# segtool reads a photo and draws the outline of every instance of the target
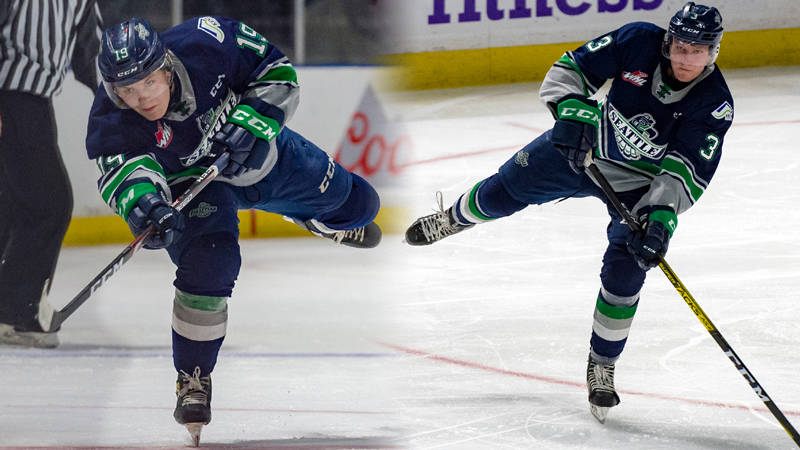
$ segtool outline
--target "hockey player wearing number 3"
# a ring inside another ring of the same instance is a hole
[[[426,245],[478,224],[513,214],[531,204],[540,204],[568,197],[597,197],[606,203],[611,220],[607,229],[608,245],[602,260],[601,285],[596,302],[587,370],[590,410],[602,423],[609,409],[621,401],[614,387],[614,366],[625,345],[648,268],[655,267],[667,249],[678,222],[677,216],[695,204],[707,187],[719,163],[723,139],[733,120],[733,100],[714,59],[718,56],[723,27],[718,9],[688,2],[672,17],[666,30],[649,23],[635,22],[624,26],[563,55],[547,73],[539,93],[556,120],[553,128],[535,139],[499,168],[498,173],[482,180],[445,210],[439,196],[439,212],[416,220],[405,234],[410,245]],[[621,200],[645,226],[643,232],[632,233],[601,190],[584,170],[589,153],[602,174],[608,179]],[[603,105],[589,98],[608,79],[614,79]]]
[[[243,23],[220,17],[199,17],[159,34],[144,20],[135,18],[105,30],[98,62],[104,84],[98,88],[89,119],[86,144],[89,158],[96,160],[102,174],[98,184],[102,199],[128,223],[137,236],[153,225],[156,230],[145,241],[145,248],[165,248],[176,267],[172,330],[174,365],[178,372],[175,420],[187,426],[198,444],[201,426],[210,422],[211,374],[226,331],[227,304],[240,268],[237,210],[252,208],[282,214],[314,233],[351,247],[370,248],[379,244],[382,232],[373,222],[379,207],[378,194],[366,181],[344,169],[322,150],[286,126],[299,103],[297,75],[288,59],[261,35]],[[229,152],[230,163],[181,213],[170,206],[170,201],[224,152]]]

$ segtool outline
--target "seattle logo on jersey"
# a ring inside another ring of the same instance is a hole
[[[173,134],[170,126],[165,123],[159,120],[157,123],[157,131],[155,132],[156,142],[157,147],[162,148],[166,148],[170,144]]]
[[[187,167],[194,164],[209,153],[212,143],[210,139],[215,133],[221,129],[225,122],[227,122],[228,116],[233,108],[239,102],[239,96],[229,90],[227,96],[221,100],[219,106],[208,110],[196,118],[198,128],[202,135],[202,137],[199,144],[191,154],[180,159],[181,164]]]
[[[641,88],[647,81],[648,74],[638,70],[634,72],[622,72],[622,79],[635,85]]]
[[[723,119],[727,121],[732,121],[733,117],[733,107],[726,101],[719,106],[716,110],[711,113],[714,118],[721,120]]]
[[[655,127],[656,122],[652,115],[648,113],[638,114],[629,119],[625,117],[609,103],[608,106],[608,118],[611,125],[614,130],[614,135],[616,142],[621,154],[627,159],[632,160],[638,160],[643,156],[652,159],[659,159],[665,152],[667,145],[657,145],[651,141],[659,135]]]

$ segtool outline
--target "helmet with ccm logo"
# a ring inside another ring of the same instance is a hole
[[[712,65],[719,53],[720,43],[723,34],[722,17],[717,8],[703,5],[698,5],[693,2],[687,2],[681,9],[674,14],[669,23],[668,30],[665,35],[662,52],[666,58],[670,59],[670,50],[672,43],[676,40],[689,45],[708,45],[708,60],[705,65]]]
[[[133,18],[129,20],[113,26],[104,31],[102,38],[100,52],[98,56],[98,65],[106,91],[113,100],[120,106],[121,102],[114,92],[114,88],[131,84],[143,79],[158,69],[163,68],[169,69],[169,60],[166,49],[158,34],[145,19]]]

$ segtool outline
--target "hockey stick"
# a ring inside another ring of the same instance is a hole
[[[131,243],[113,260],[68,303],[61,310],[50,310],[49,327],[42,327],[49,332],[56,331],[67,318],[71,315],[85,302],[113,275],[118,272],[121,268],[143,244],[145,239],[154,232],[154,227],[151,225]],[[172,202],[171,206],[178,211],[182,210],[190,201],[212,181],[227,164],[230,155],[225,151],[205,172],[190,185],[184,193]],[[44,323],[48,322],[47,317],[40,318],[40,324],[45,318]]]
[[[753,390],[793,440],[800,448],[800,435],[745,365],[702,309],[667,263],[663,256],[659,255],[659,266],[670,282],[726,355],[745,379]],[[622,216],[632,232],[639,232],[642,228],[638,222],[620,201],[609,182],[592,161],[585,166],[589,172],[598,183],[616,211]]]

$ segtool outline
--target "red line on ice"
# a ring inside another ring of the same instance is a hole
[[[402,164],[402,168],[419,165],[437,162],[444,160],[455,159],[499,151],[504,151],[523,148],[528,142],[520,144],[479,150],[446,155],[438,157],[415,161]],[[753,126],[781,124],[800,123],[800,120],[786,120],[784,121],[775,121],[753,122],[735,123],[734,126]],[[545,130],[537,127],[511,122],[506,122],[507,125],[514,127],[522,128],[544,134]]]
[[[525,129],[537,132],[538,133],[543,133],[547,130],[533,126],[525,124],[522,124],[514,122],[506,122],[506,124],[511,126]]]
[[[509,146],[478,150],[476,151],[453,154],[427,159],[409,162],[402,165],[403,168],[416,165],[424,164],[441,161],[443,160],[454,159],[498,151],[507,151],[513,149],[517,149],[521,147],[520,145],[513,145]]]
[[[527,373],[502,369],[480,364],[437,355],[424,351],[387,343],[379,342],[380,344],[404,353],[419,356],[432,360],[481,370],[495,373],[540,381],[553,384],[566,385],[585,389],[585,383],[571,381],[550,377],[541,376]],[[761,412],[770,412],[768,409],[760,407],[750,407],[742,405],[672,396],[655,393],[650,393],[626,390],[619,389],[619,392],[626,394],[675,401],[697,405],[728,408],[746,410],[755,410]],[[784,414],[789,415],[800,416],[800,412],[783,410]]]

